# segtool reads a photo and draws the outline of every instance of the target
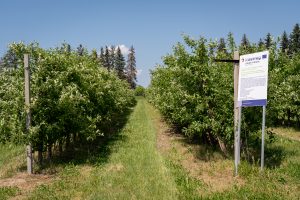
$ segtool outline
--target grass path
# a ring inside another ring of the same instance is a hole
[[[127,124],[122,132],[122,136],[123,140],[116,143],[108,164],[99,168],[93,172],[92,185],[91,190],[86,193],[93,199],[165,199],[175,199],[175,195],[173,179],[164,164],[163,159],[157,151],[156,146],[156,132],[149,115],[149,107],[146,106],[146,99],[139,99],[138,103]]]
[[[110,147],[110,155],[108,161],[98,166],[87,166],[83,167],[73,166],[67,167],[61,175],[61,180],[51,185],[39,187],[29,199],[38,199],[42,196],[48,199],[140,199],[177,199],[175,182],[171,174],[166,166],[163,158],[156,149],[156,130],[149,114],[149,109],[154,109],[149,106],[144,98],[139,98],[136,106],[130,116],[127,123],[118,136],[119,139]]]

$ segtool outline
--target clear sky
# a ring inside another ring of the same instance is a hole
[[[156,64],[161,63],[161,57],[172,51],[172,46],[183,40],[181,34],[187,34],[193,37],[203,36],[214,39],[226,36],[230,30],[234,34],[236,42],[240,42],[242,34],[246,33],[251,42],[256,42],[269,32],[274,36],[280,36],[285,29],[289,34],[295,24],[300,22],[300,1],[296,0],[250,0],[246,1],[240,0],[151,0],[144,1],[140,0],[128,0],[124,1],[118,0],[109,1],[99,0],[26,0],[0,0],[0,56],[5,53],[8,43],[22,41],[28,43],[34,41],[39,42],[41,47],[48,48],[57,46],[64,42],[70,43],[74,49],[81,43],[90,50],[94,48],[99,51],[101,46],[110,45],[123,45],[127,47],[134,46],[136,50],[137,67],[139,71],[138,84],[146,86],[150,83],[149,69],[153,69]]]

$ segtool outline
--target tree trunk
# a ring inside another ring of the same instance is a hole
[[[39,143],[37,147],[38,153],[38,164],[41,165],[43,164],[43,143]]]
[[[226,146],[222,140],[218,137],[217,136],[217,140],[220,148],[222,152],[226,155],[227,155],[227,151]]]
[[[43,161],[43,154],[42,150],[38,150],[38,161],[39,165],[42,165]]]
[[[62,140],[59,140],[58,149],[60,158],[61,157],[62,157],[63,148],[63,144]]]
[[[52,144],[48,144],[47,147],[47,160],[50,161],[51,161],[52,157]]]
[[[291,124],[291,120],[290,122],[291,114],[290,109],[287,110],[288,118],[288,125],[290,128]]]
[[[69,133],[66,137],[66,151],[69,151],[70,149],[70,135]]]
[[[73,146],[75,146],[77,140],[76,139],[76,133],[74,133],[72,134],[73,138]]]

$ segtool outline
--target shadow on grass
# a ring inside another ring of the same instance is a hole
[[[286,157],[289,153],[284,147],[280,146],[277,146],[273,147],[267,147],[265,150],[265,167],[270,168],[275,168],[281,165],[281,164]]]
[[[217,144],[213,145],[202,142],[202,139],[199,137],[189,138],[185,137],[178,127],[174,126],[169,131],[176,139],[178,141],[188,148],[195,156],[199,160],[207,162],[221,160],[229,158],[234,158],[234,150],[233,145],[230,147],[227,146],[227,151],[225,155],[218,146]],[[278,141],[281,139],[273,135],[268,135],[265,142],[265,167],[272,169],[280,166],[284,160],[286,160],[288,156],[293,156],[293,151],[289,149],[286,145],[282,144]],[[249,143],[247,147],[245,145],[241,150],[241,160],[245,160],[250,164],[260,166],[261,154],[261,142],[259,138],[252,141],[248,141]]]
[[[288,159],[288,157],[293,156],[295,152],[291,149],[289,147],[286,143],[287,142],[280,142],[280,140],[288,141],[287,139],[278,137],[276,136],[272,136],[272,140],[270,140],[270,135],[268,140],[265,141],[264,156],[264,161],[265,167],[269,168],[270,169],[276,168],[280,166],[284,160]],[[243,159],[247,161],[252,164],[260,165],[261,159],[261,142],[260,142],[255,145],[251,145],[246,148],[243,149],[243,155],[241,159]]]
[[[191,138],[186,137],[180,130],[181,129],[173,125],[169,124],[172,127],[168,130],[168,134],[175,138],[175,140],[179,142],[184,146],[198,159],[205,162],[214,161],[227,158],[231,154],[224,154],[221,150],[217,145],[208,144],[207,142],[203,142],[202,138],[201,137],[195,136]]]
[[[112,148],[116,142],[121,141],[126,141],[127,136],[121,134],[122,130],[126,124],[130,115],[133,111],[133,107],[124,114],[116,119],[116,123],[109,127],[105,132],[108,133],[106,136],[98,136],[95,140],[91,141],[87,141],[73,144],[69,150],[64,151],[61,156],[57,151],[54,151],[51,161],[47,160],[44,160],[42,165],[39,165],[35,171],[37,173],[43,173],[52,174],[57,173],[57,167],[62,167],[66,166],[70,164],[79,165],[101,165],[108,162],[110,156],[112,152]]]

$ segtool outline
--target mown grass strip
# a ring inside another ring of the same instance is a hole
[[[171,174],[166,166],[164,160],[157,150],[156,145],[156,130],[148,113],[150,107],[146,107],[147,101],[143,98],[139,98],[136,106],[130,116],[127,123],[117,136],[113,144],[108,147],[107,151],[110,154],[105,162],[96,163],[86,174],[85,166],[74,166],[66,168],[60,175],[61,180],[51,185],[44,185],[39,187],[30,198],[31,199],[57,199],[140,199],[176,199],[177,195],[176,184]]]

